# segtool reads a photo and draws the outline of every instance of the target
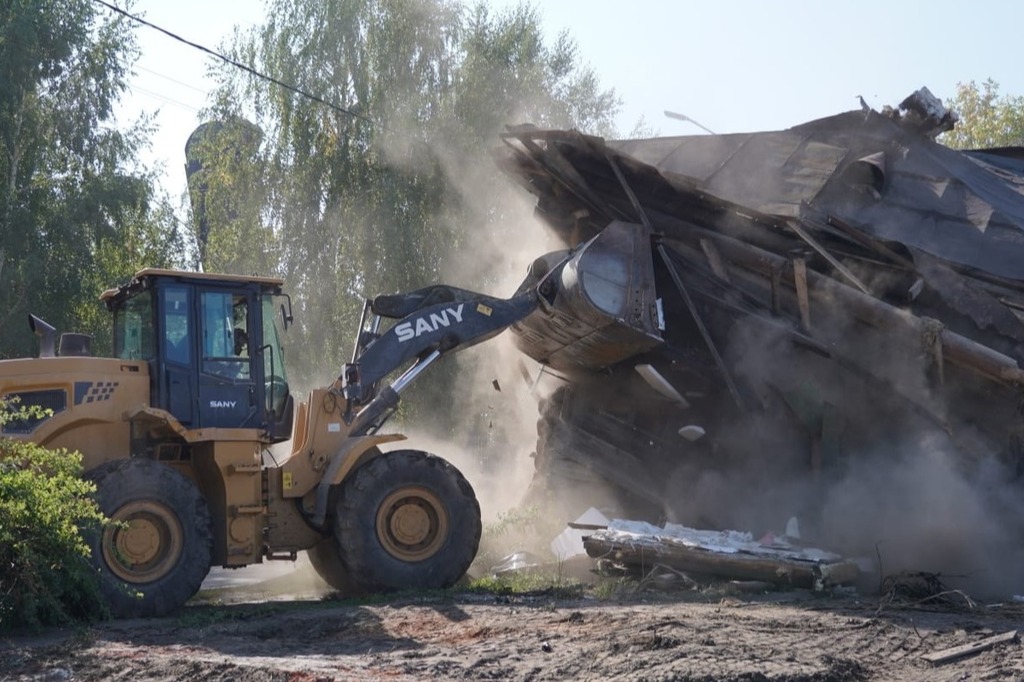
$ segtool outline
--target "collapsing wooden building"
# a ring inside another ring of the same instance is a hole
[[[914,448],[953,450],[964,473],[996,465],[1004,482],[1024,475],[1021,410],[1024,403],[1024,148],[953,151],[935,140],[956,121],[924,88],[893,109],[852,111],[775,132],[608,141],[571,131],[547,131],[525,126],[508,130],[496,158],[503,170],[537,197],[536,212],[567,249],[535,260],[525,286],[539,283],[565,255],[573,260],[543,287],[543,308],[512,328],[517,346],[562,379],[542,402],[536,456],[539,481],[558,491],[578,482],[590,491],[613,490],[622,513],[634,518],[666,517],[703,527],[767,527],[794,512],[793,503],[813,510],[816,492],[860,458],[887,459]],[[789,509],[776,508],[784,490]]]

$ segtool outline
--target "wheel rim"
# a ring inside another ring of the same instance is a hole
[[[407,487],[396,491],[387,496],[378,510],[376,521],[377,535],[382,545],[389,554],[404,561],[415,562],[430,558],[441,548],[448,533],[449,519],[444,506],[434,493],[422,487]]]
[[[122,506],[111,518],[114,523],[104,531],[102,545],[103,558],[112,572],[120,578],[131,583],[145,583],[155,581],[171,571],[182,554],[183,542],[183,531],[177,517],[168,507],[154,501],[139,501]]]

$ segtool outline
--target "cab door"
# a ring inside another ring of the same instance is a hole
[[[198,417],[200,427],[241,428],[260,428],[261,417],[256,392],[254,356],[249,347],[249,335],[254,326],[256,297],[248,292],[199,289],[199,307]]]
[[[193,360],[196,354],[194,325],[193,321],[191,287],[177,284],[163,286],[160,298],[161,331],[161,354],[163,361],[160,375],[159,396],[155,406],[166,409],[185,426],[193,426],[196,398],[195,388],[196,384],[195,368]]]

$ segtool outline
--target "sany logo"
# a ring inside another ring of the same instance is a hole
[[[449,327],[452,323],[449,315],[458,323],[462,323],[463,304],[459,304],[457,308],[448,308],[438,313],[433,313],[428,317],[421,317],[416,320],[402,323],[394,327],[399,343],[408,341],[422,334],[435,331],[441,327]]]
[[[211,408],[233,408],[237,405],[237,401],[229,401],[211,400],[209,404]]]

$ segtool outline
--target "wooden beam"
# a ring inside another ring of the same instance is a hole
[[[809,295],[808,290],[806,261],[802,258],[793,258],[794,282],[803,330],[809,332],[811,328],[810,314],[809,309]]]
[[[873,295],[869,288],[847,268],[841,263],[816,240],[796,221],[787,221],[786,225],[825,259],[852,284],[863,293],[867,295]]]
[[[746,412],[746,408],[738,389],[706,326],[686,288],[678,271],[663,244],[659,243],[656,248],[666,266],[673,281],[681,295],[704,341],[714,360],[723,380],[728,388],[735,403],[741,411]]]
[[[923,319],[811,270],[807,274],[808,282],[816,294],[836,304],[848,307],[851,316],[877,328],[900,332],[913,331],[921,335],[926,323]],[[1024,385],[1024,372],[1015,360],[991,348],[945,328],[939,333],[945,360],[1000,382]],[[703,230],[694,231],[712,239],[725,260],[769,279],[776,267],[785,267],[785,258],[732,238]]]
[[[923,655],[922,658],[934,664],[940,664],[989,649],[1000,643],[1011,642],[1017,639],[1017,629],[1000,634],[969,644],[962,645]]]

